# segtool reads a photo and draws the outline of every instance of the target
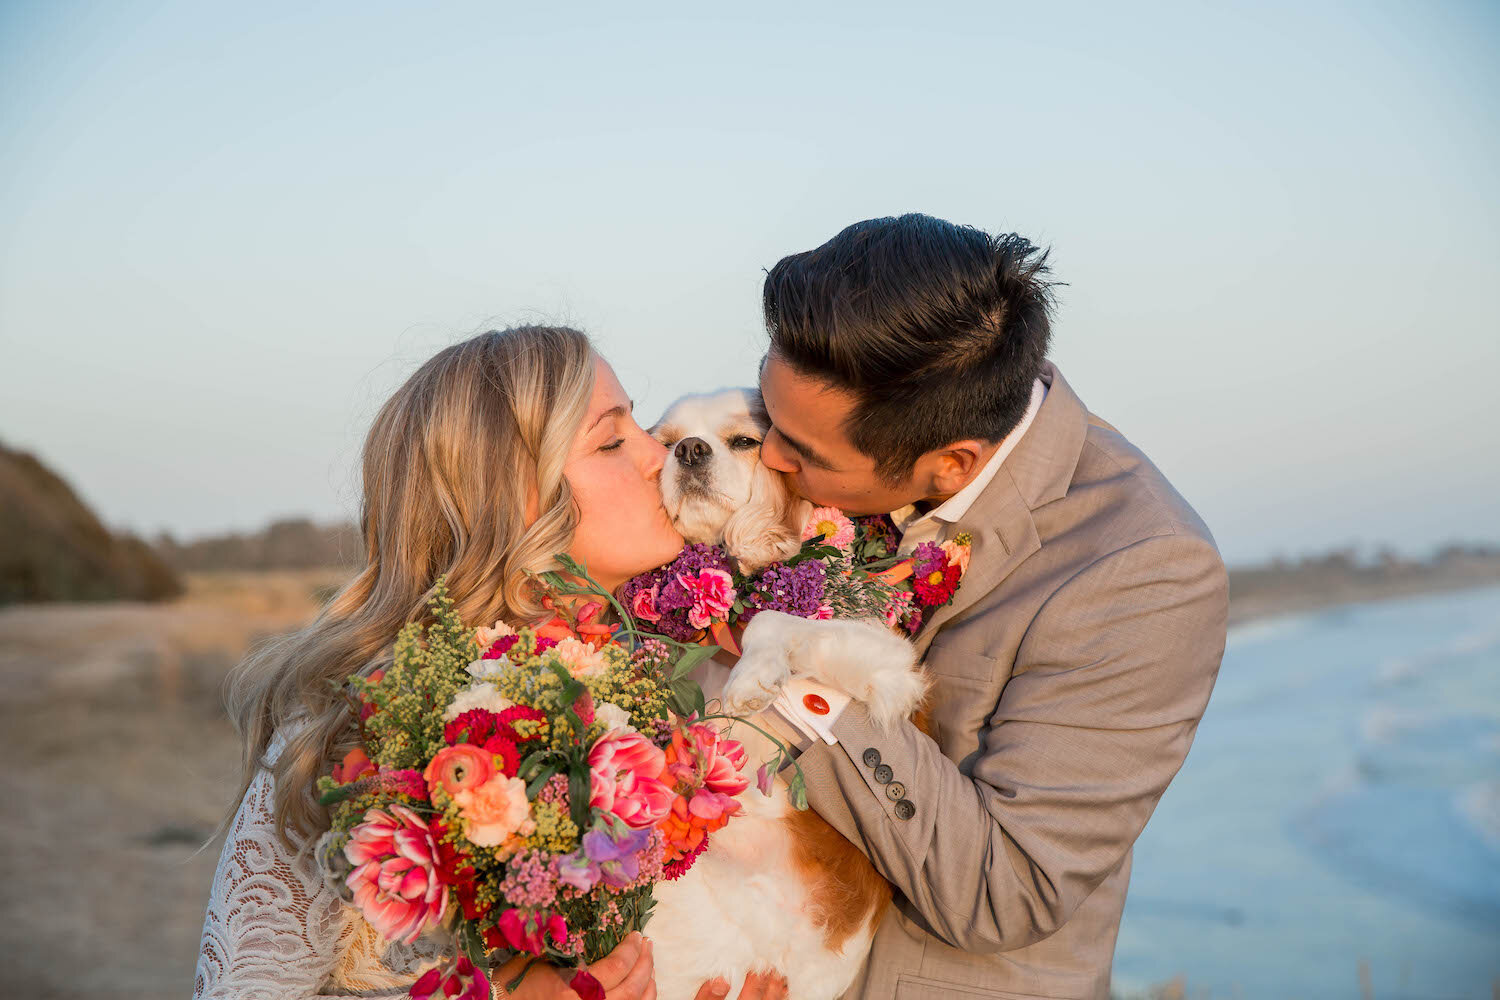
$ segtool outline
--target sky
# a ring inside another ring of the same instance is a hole
[[[1500,541],[1500,306],[1500,8],[1493,4],[750,4],[719,15],[703,4],[593,5],[517,12],[502,4],[9,2],[0,4],[0,440],[49,461],[112,526],[181,537],[257,528],[277,516],[354,517],[360,442],[379,403],[433,351],[483,329],[534,321],[574,324],[590,332],[649,422],[681,393],[751,382],[765,342],[758,309],[764,269],[864,218],[918,211],[1048,244],[1059,291],[1053,358],[1085,403],[1143,449],[1205,518],[1231,564],[1352,544],[1419,553],[1447,540]]]

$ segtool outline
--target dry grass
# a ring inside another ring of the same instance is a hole
[[[309,571],[256,574],[206,574],[190,578],[187,595],[169,604],[106,603],[16,606],[0,609],[0,753],[0,794],[6,803],[0,838],[9,871],[0,901],[0,979],[9,995],[44,997],[182,997],[190,992],[203,911],[219,845],[199,851],[233,797],[239,762],[235,736],[219,704],[219,687],[226,672],[258,638],[292,629],[312,616],[340,573]]]

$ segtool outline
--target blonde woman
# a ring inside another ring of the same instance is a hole
[[[308,627],[248,658],[230,677],[227,702],[244,744],[243,792],[227,832],[205,920],[194,986],[194,998],[402,997],[420,974],[447,958],[433,942],[388,944],[324,882],[310,849],[329,821],[314,792],[315,781],[354,744],[355,726],[339,690],[347,677],[379,667],[401,625],[423,619],[431,584],[444,573],[465,622],[534,620],[543,617],[527,573],[554,568],[553,554],[567,551],[610,588],[675,557],[683,542],[662,508],[656,480],[666,453],[633,420],[629,398],[583,334],[567,328],[527,327],[483,334],[442,351],[421,367],[380,410],[364,444],[362,522],[367,564]],[[651,943],[634,934],[592,969],[612,1000],[651,1000],[655,994]],[[575,997],[559,975],[544,968],[528,975],[513,995],[529,998]],[[779,976],[747,980],[746,999],[785,996]],[[700,991],[700,998],[725,996],[730,984],[715,980]]]

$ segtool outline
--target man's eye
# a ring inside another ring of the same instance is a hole
[[[762,443],[759,440],[745,435],[740,435],[732,438],[728,441],[729,446],[735,450],[745,450],[757,447]]]

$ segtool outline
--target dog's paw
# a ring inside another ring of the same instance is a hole
[[[758,713],[768,707],[777,696],[790,677],[790,665],[784,651],[768,649],[747,650],[732,670],[721,695],[723,709],[727,714],[743,716]]]
[[[909,718],[924,701],[928,688],[928,679],[914,663],[899,669],[893,668],[880,670],[870,676],[861,698],[865,703],[871,720],[882,728],[888,728],[900,720]]]

